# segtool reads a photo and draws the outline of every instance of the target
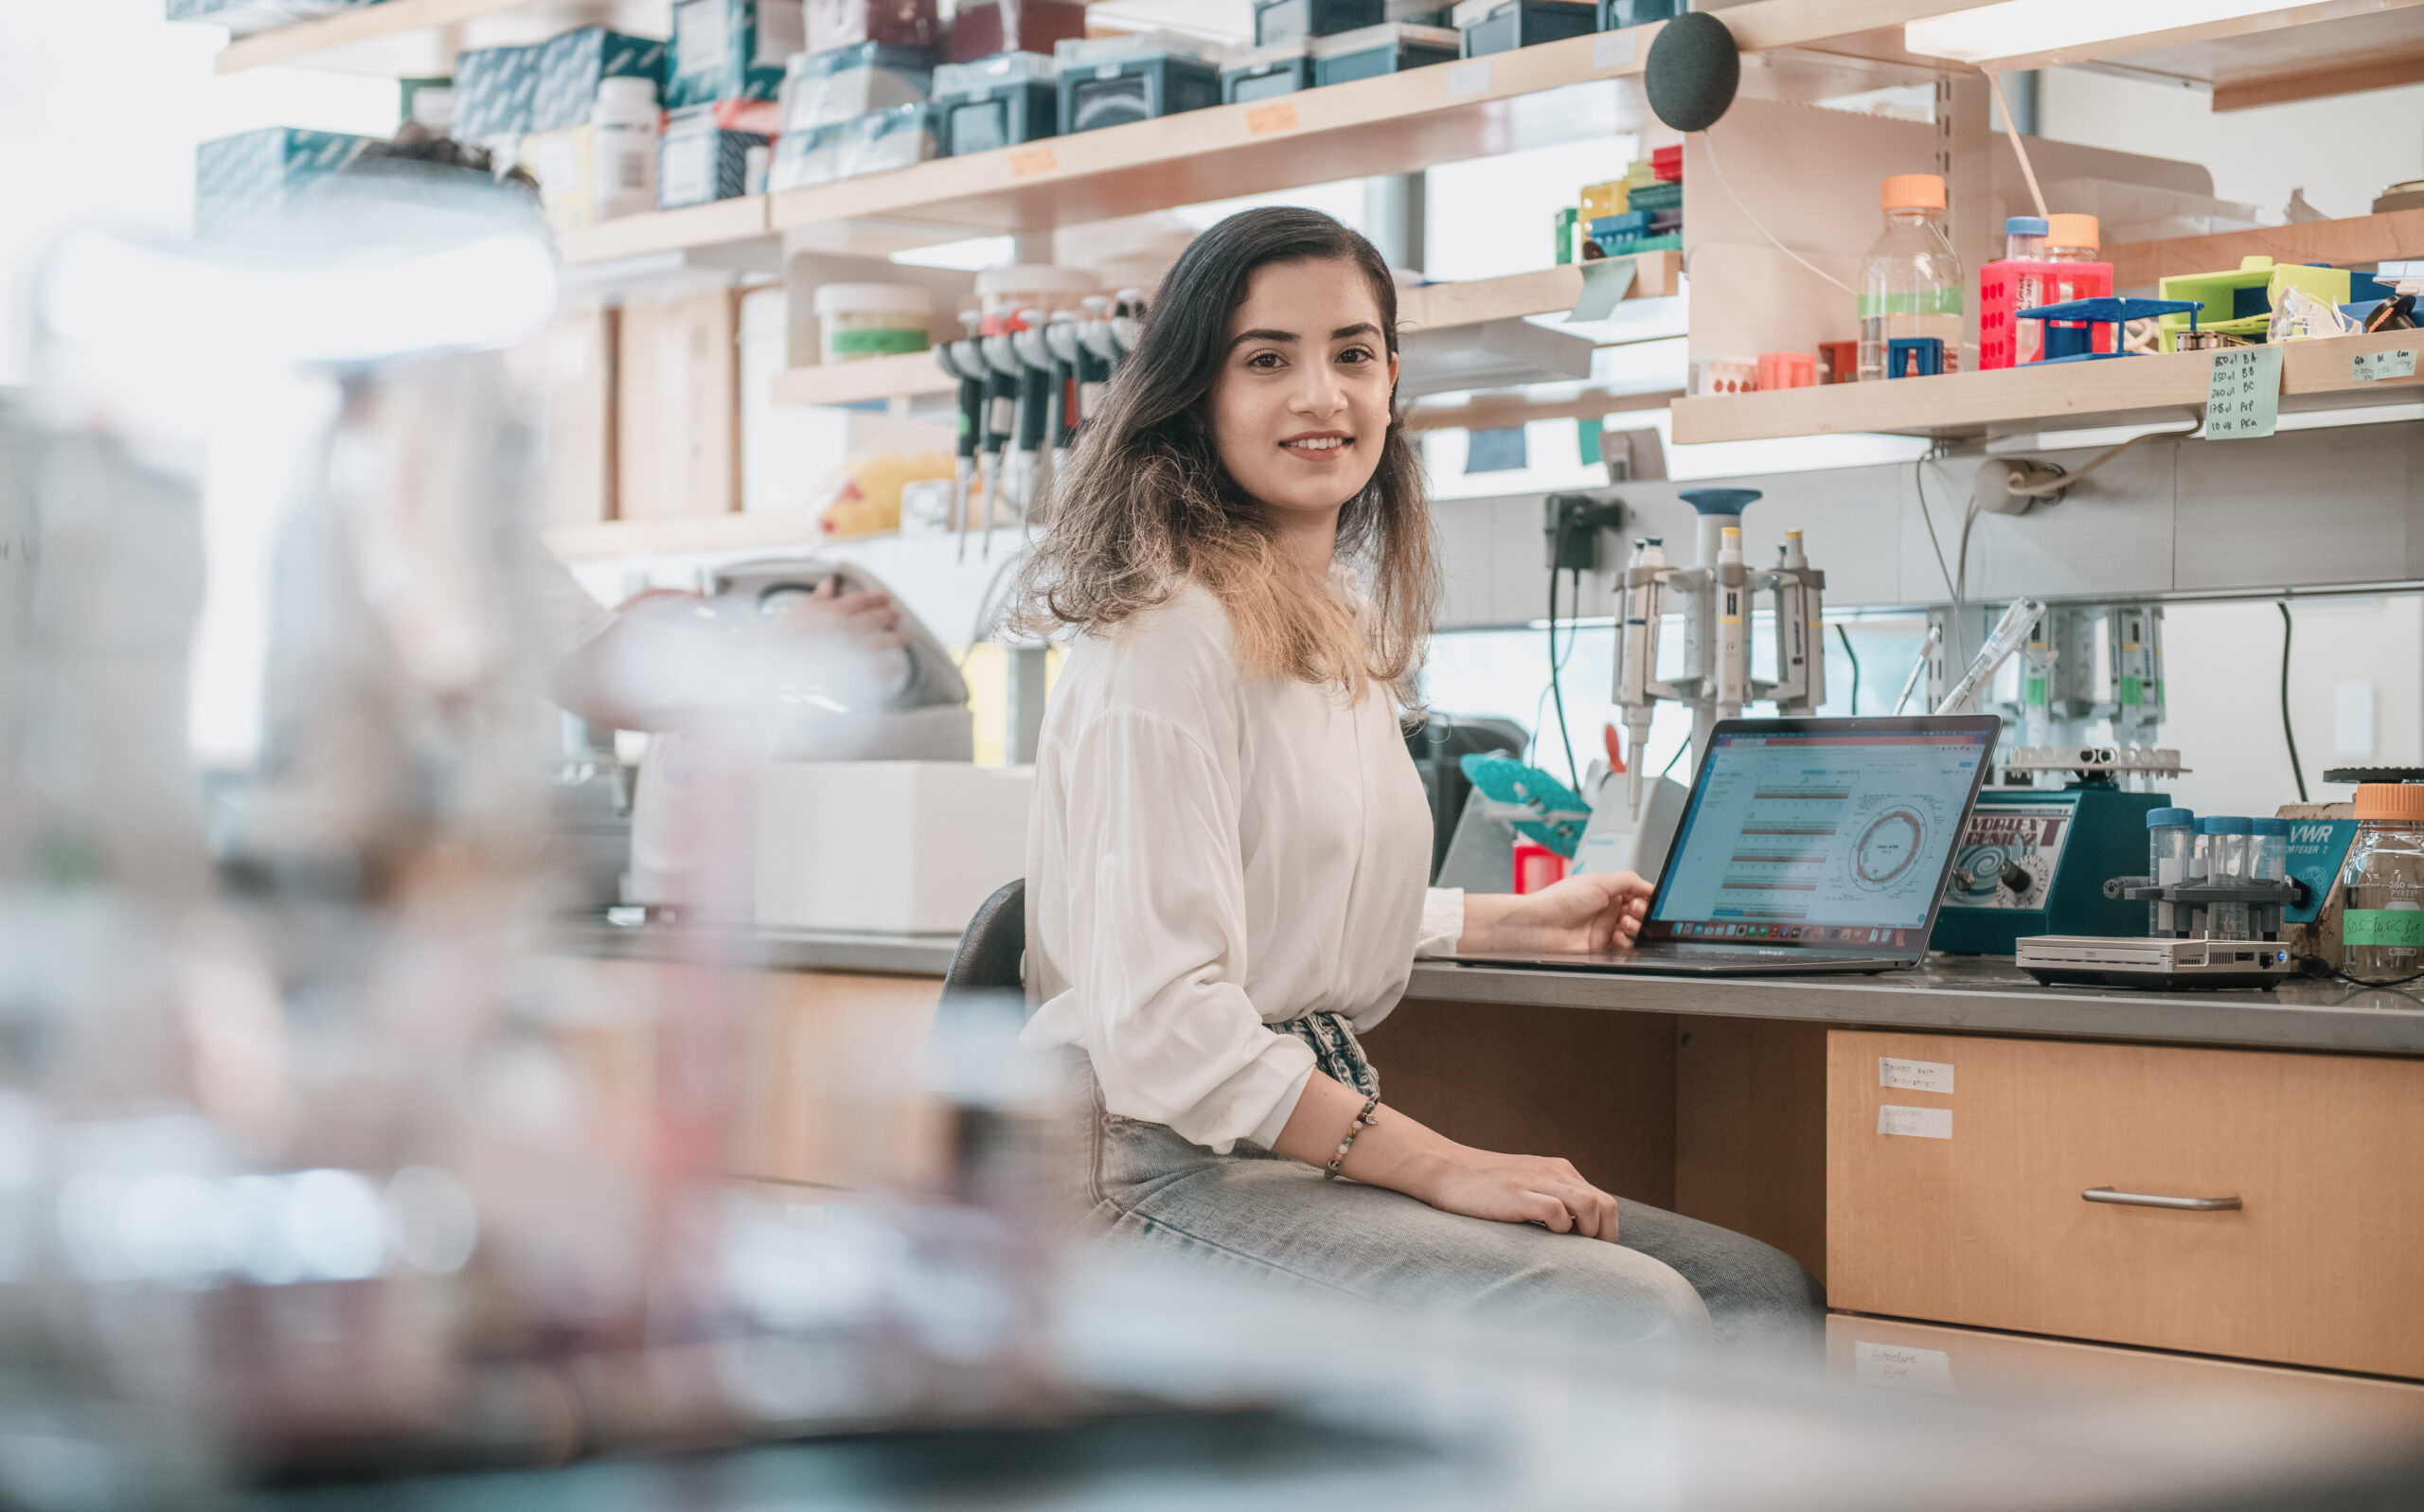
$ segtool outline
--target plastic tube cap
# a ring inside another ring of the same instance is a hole
[[[2213,816],[2199,820],[2196,827],[2199,833],[2212,835],[2243,835],[2251,832],[2251,821],[2243,817],[2226,816]]]
[[[2290,831],[2290,822],[2284,819],[2266,817],[2256,817],[2250,821],[2253,834],[2267,837],[2287,837]]]
[[[2148,828],[2192,826],[2197,820],[2193,810],[2183,808],[2160,808],[2147,811],[2146,822]]]
[[[2354,802],[2354,816],[2360,820],[2424,823],[2424,783],[2366,783],[2358,785]]]
[[[1943,177],[1935,174],[1903,174],[1888,176],[1883,180],[1880,205],[1884,209],[1945,209],[1946,192]]]
[[[2050,228],[2046,219],[2031,216],[2013,216],[2006,219],[2004,229],[2006,236],[2045,236]]]
[[[2094,249],[2100,248],[2100,227],[2096,216],[2080,214],[2055,214],[2047,218],[2047,240],[2052,246]]]

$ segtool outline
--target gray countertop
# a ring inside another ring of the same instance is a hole
[[[2424,1000],[2408,991],[2362,988],[2326,981],[2296,979],[2272,989],[2167,993],[2039,986],[2005,958],[1934,955],[1917,970],[1871,976],[1690,978],[1425,961],[1417,964],[1406,995],[1422,999],[1805,1021],[1870,1026],[2424,1056]],[[713,930],[581,919],[558,921],[542,937],[547,949],[604,958],[665,959],[688,938],[709,958],[757,969],[942,976],[959,944],[955,936],[765,930]]]
[[[764,929],[724,929],[649,923],[618,925],[598,917],[554,920],[540,934],[540,947],[561,952],[616,959],[663,959],[694,943],[701,958],[762,969],[856,972],[942,977],[947,972],[960,942],[957,934],[908,934]]]
[[[1807,1021],[1873,1026],[2393,1054],[2424,1055],[2424,1001],[2407,991],[2363,988],[2327,981],[2298,979],[2271,989],[2168,993],[2040,986],[2005,958],[1933,955],[1917,970],[1864,976],[1689,978],[1425,961],[1417,963],[1406,994],[1420,999]]]

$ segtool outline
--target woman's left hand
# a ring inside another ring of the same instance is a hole
[[[1465,900],[1465,925],[1457,949],[1472,952],[1596,953],[1628,947],[1633,942],[1654,888],[1634,873],[1586,873],[1525,895],[1468,895]]]

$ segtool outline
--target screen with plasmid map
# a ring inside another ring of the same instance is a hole
[[[1718,737],[1675,844],[1675,856],[1651,916],[1680,937],[1906,945],[1924,928],[1979,765],[1990,756],[1989,738],[1968,730],[1725,735]]]

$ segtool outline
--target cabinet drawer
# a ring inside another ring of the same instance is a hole
[[[1828,1041],[1828,1287],[1833,1306],[1851,1311],[2395,1376],[2424,1377],[2424,1061],[1835,1030]],[[2237,1207],[2190,1211],[2085,1200],[2089,1189],[2179,1199],[2237,1199]],[[1951,1091],[1882,1085],[1881,1058],[1948,1069],[1898,1072],[1898,1078]]]
[[[2086,1395],[2168,1405],[2223,1405],[2301,1416],[2309,1433],[2339,1450],[2361,1451],[2390,1442],[2411,1447],[2424,1441],[2424,1385],[2071,1342],[1839,1314],[1826,1322],[1829,1370],[1849,1380],[1927,1394],[2073,1396]]]

